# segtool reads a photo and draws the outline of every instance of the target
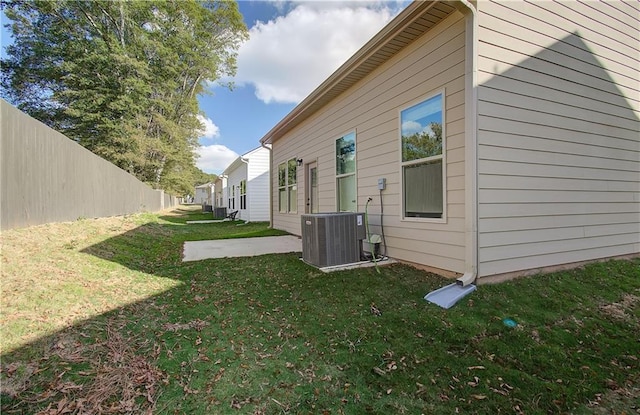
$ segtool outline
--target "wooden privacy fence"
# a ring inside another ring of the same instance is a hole
[[[4,230],[54,222],[68,221],[86,218],[115,216],[145,211],[159,211],[176,205],[180,201],[176,197],[152,188],[118,167],[94,154],[72,140],[29,116],[0,99],[0,229]]]

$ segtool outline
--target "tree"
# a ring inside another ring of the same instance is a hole
[[[212,174],[206,173],[198,169],[196,169],[195,176],[195,183],[198,185],[209,183],[213,183],[217,180],[218,176],[216,174]]]
[[[428,129],[405,136],[402,137],[402,161],[408,161],[421,159],[437,155],[442,154],[442,127],[441,123],[435,122],[431,122]]]
[[[19,108],[154,187],[184,195],[192,189],[196,178],[195,157],[201,125],[196,116],[200,113],[196,96],[206,92],[207,83],[235,74],[235,52],[248,33],[234,1],[91,0],[7,0],[2,3],[15,42],[7,48],[7,59],[2,60],[1,92],[4,97]]]

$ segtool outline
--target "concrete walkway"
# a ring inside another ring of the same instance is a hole
[[[301,239],[295,236],[286,235],[288,236],[280,236],[249,238],[216,240],[200,241],[188,241],[184,243],[183,252],[183,262],[200,260],[214,258],[253,256],[276,253],[301,252],[302,248]]]

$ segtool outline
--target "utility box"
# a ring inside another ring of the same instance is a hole
[[[301,215],[303,260],[309,264],[322,268],[323,267],[355,263],[361,261],[361,242],[365,237],[364,213],[340,212],[338,213],[330,213],[308,214]]]

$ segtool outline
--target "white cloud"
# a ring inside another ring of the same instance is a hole
[[[430,124],[423,126],[418,122],[409,120],[402,123],[402,135],[405,136],[420,132],[421,133],[425,133],[431,136],[434,136],[434,132]]]
[[[197,157],[196,166],[206,173],[210,173],[219,174],[237,158],[238,154],[225,146],[217,144],[214,145],[202,146],[197,149]]]
[[[410,135],[418,132],[422,130],[424,127],[419,123],[418,122],[409,120],[402,123],[402,135]]]
[[[250,84],[255,85],[257,97],[264,102],[298,103],[361,47],[387,23],[391,20],[399,10],[397,3],[373,2],[302,2],[290,10],[287,14],[265,23],[259,21],[250,30],[250,39],[239,48],[237,76],[233,79],[237,85]]]
[[[200,130],[201,134],[201,137],[209,138],[211,139],[216,138],[220,136],[220,131],[218,126],[214,124],[212,120],[201,115],[197,115],[197,119],[201,122],[203,128]]]

